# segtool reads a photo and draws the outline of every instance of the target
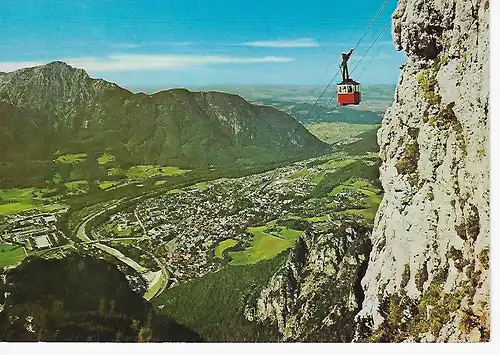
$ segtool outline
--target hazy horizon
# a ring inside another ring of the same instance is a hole
[[[176,89],[186,89],[190,91],[217,91],[218,89],[222,89],[255,88],[253,89],[262,88],[273,88],[277,89],[282,88],[291,88],[295,87],[297,88],[314,90],[315,89],[321,90],[325,88],[325,85],[317,84],[248,84],[228,83],[216,84],[192,85],[142,85],[122,86],[125,88],[135,93],[143,92],[147,94],[153,94],[162,91]],[[396,88],[396,84],[366,84],[362,85],[362,89],[375,88],[373,87]],[[333,84],[329,87],[333,87],[337,84]]]

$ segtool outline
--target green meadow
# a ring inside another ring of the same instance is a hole
[[[237,245],[238,242],[237,241],[232,239],[228,239],[228,240],[221,241],[218,245],[215,251],[215,256],[222,259],[223,257],[223,253],[225,250],[234,246]]]
[[[114,240],[111,243],[112,246],[119,245],[129,245],[137,241],[137,238],[122,238]]]
[[[97,160],[99,165],[104,165],[115,161],[115,157],[112,155],[106,152],[105,151]]]
[[[181,189],[174,189],[167,191],[166,195],[167,194],[177,194],[184,193],[185,191]]]
[[[203,191],[210,185],[206,182],[200,182],[202,183],[197,183],[196,185],[201,193]]]
[[[364,209],[347,209],[339,213],[350,214],[354,214],[362,217],[370,221],[374,221],[377,210],[382,198],[381,190],[373,186],[373,185],[366,181],[354,178],[352,178],[333,189],[328,195],[333,197],[342,192],[347,190],[356,191],[363,193],[366,197],[362,201],[365,207]]]
[[[132,233],[132,228],[130,227],[124,228],[126,229],[122,229],[118,226],[115,226],[113,229],[113,231],[116,235],[121,237],[122,236],[130,236]]]
[[[23,260],[27,256],[23,248],[19,246],[7,244],[0,243],[0,267],[3,267],[13,265]]]
[[[321,165],[323,167],[327,169],[340,169],[346,167],[351,164],[355,162],[357,160],[350,158],[346,159],[338,160],[331,160]]]
[[[72,181],[65,184],[67,188],[69,193],[76,194],[83,194],[87,192],[88,186],[88,182],[85,180],[80,180],[76,181]]]
[[[116,168],[112,167],[114,168],[109,168],[107,171],[107,175],[110,176],[121,176],[125,174],[125,172],[124,170],[119,168]]]
[[[105,190],[117,185],[118,184],[121,182],[117,181],[98,181],[99,188],[103,190]]]
[[[228,252],[232,259],[230,263],[232,265],[239,265],[254,264],[260,261],[273,258],[284,250],[289,248],[294,245],[295,241],[301,236],[303,232],[282,227],[270,227],[274,224],[264,226],[247,228],[249,233],[253,234],[252,245],[243,251],[233,252]]]
[[[145,293],[144,298],[148,300],[149,300],[154,296],[155,296],[157,292],[161,289],[162,286],[165,281],[165,279],[163,275],[161,275],[158,281]]]
[[[307,169],[303,169],[293,174],[288,178],[292,179],[295,179],[303,177],[309,175],[310,171]]]
[[[0,215],[6,215],[24,212],[35,209],[41,212],[48,212],[60,209],[66,207],[55,202],[53,197],[44,197],[46,194],[55,192],[54,190],[48,189],[37,189],[33,188],[17,189],[6,189],[0,190]]]
[[[187,170],[182,170],[176,167],[164,167],[152,165],[140,165],[129,168],[126,172],[127,178],[132,179],[144,179],[159,176],[163,176],[178,175],[187,172]]]
[[[0,205],[0,215],[5,215],[18,213],[26,211],[35,208],[35,205],[34,205],[30,203],[7,203],[9,204],[4,204]]]
[[[86,160],[88,154],[84,153],[79,153],[81,154],[72,154],[62,155],[58,157],[55,161],[59,163],[66,164],[73,164],[80,163]]]

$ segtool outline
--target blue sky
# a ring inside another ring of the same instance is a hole
[[[355,1],[321,0],[300,1],[294,0],[251,1],[223,0],[144,0],[140,1],[84,0],[74,1],[0,0],[0,71],[11,71],[21,67],[37,65],[54,60],[63,60],[74,66],[85,68],[93,77],[101,77],[127,87],[142,86],[187,86],[221,84],[326,84],[337,70],[341,51],[346,51],[356,43],[384,0],[359,0]],[[352,75],[364,84],[394,84],[397,80],[400,66],[405,60],[404,54],[396,52],[391,39],[390,24]],[[353,69],[373,40],[389,19],[396,6],[396,0],[390,0],[388,5],[356,50],[351,64]]]

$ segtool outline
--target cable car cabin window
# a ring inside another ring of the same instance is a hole
[[[356,84],[348,85],[338,85],[338,93],[341,94],[349,94],[356,93],[360,92],[360,85]]]

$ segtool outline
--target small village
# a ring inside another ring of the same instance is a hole
[[[93,233],[103,238],[120,238],[143,250],[147,250],[163,261],[170,274],[171,283],[189,280],[219,269],[227,262],[213,254],[219,242],[231,239],[237,241],[248,242],[253,236],[247,232],[247,228],[261,226],[273,220],[301,214],[302,204],[308,204],[306,209],[311,216],[315,215],[315,207],[313,202],[304,199],[315,185],[311,180],[326,167],[305,169],[307,161],[265,173],[241,178],[231,179],[224,178],[206,183],[197,184],[182,190],[173,190],[159,197],[148,199],[131,209],[111,215],[107,222],[95,228]]]

